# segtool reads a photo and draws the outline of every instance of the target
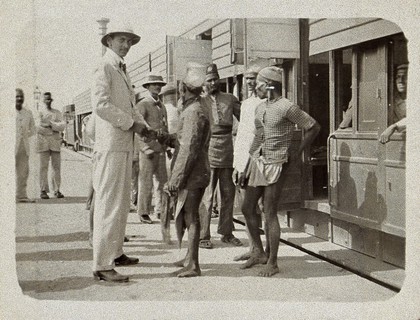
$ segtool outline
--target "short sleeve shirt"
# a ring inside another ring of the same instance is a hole
[[[289,100],[285,98],[281,98],[277,101],[265,101],[258,105],[255,112],[255,133],[253,142],[250,151],[251,156],[258,158],[262,156],[266,163],[270,163],[287,162],[288,156],[288,150],[291,144],[294,129],[296,124],[299,128],[306,129],[310,129],[316,122],[313,118]]]

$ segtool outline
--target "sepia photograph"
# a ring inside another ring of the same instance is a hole
[[[414,1],[387,3],[376,1],[236,1],[54,0],[0,1],[1,49],[0,87],[2,164],[0,172],[2,202],[0,308],[7,319],[420,319],[418,280],[420,228],[418,221],[420,185],[417,165],[420,148],[419,111],[420,5]]]

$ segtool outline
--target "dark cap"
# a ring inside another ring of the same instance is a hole
[[[215,79],[219,79],[220,78],[218,72],[217,65],[213,63],[209,65],[206,70],[206,78],[205,80],[207,81]]]

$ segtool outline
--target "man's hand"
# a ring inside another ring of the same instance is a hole
[[[144,136],[149,140],[156,140],[158,135],[156,131],[152,129],[147,128],[143,133]]]
[[[167,193],[171,196],[172,196],[176,195],[178,191],[178,187],[170,181],[169,181],[164,185],[163,190],[163,191]]]
[[[238,185],[241,186],[239,187],[243,189],[245,188],[247,184],[247,180],[244,172],[239,172],[238,175]]]
[[[243,189],[246,187],[247,181],[245,180],[247,180],[244,172],[238,172],[235,168],[232,175],[233,183],[237,186],[238,186]]]
[[[43,119],[42,121],[41,119],[40,125],[45,128],[51,128],[51,120],[49,119]]]
[[[395,132],[396,128],[396,126],[395,125],[391,125],[386,129],[385,129],[383,133],[380,136],[378,140],[383,144],[389,142],[391,135]]]
[[[164,132],[161,130],[159,130],[157,134],[157,139],[159,143],[163,145],[167,145],[169,144],[170,136],[168,133]]]
[[[234,169],[233,173],[232,174],[232,178],[233,182],[237,187],[238,183],[238,173],[237,169]]]
[[[141,135],[143,135],[143,133],[148,131],[146,125],[140,122],[134,121],[132,127],[129,129]]]
[[[245,173],[243,172],[238,172],[237,169],[234,169],[232,176],[233,182],[236,186],[238,186],[242,188],[244,188],[246,184],[246,180]]]

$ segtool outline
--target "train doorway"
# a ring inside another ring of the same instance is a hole
[[[321,127],[321,131],[313,143],[310,152],[310,164],[312,167],[312,195],[310,192],[309,197],[315,200],[327,200],[328,196],[328,181],[327,158],[327,142],[330,131],[329,125],[330,121],[329,112],[329,57],[327,52],[309,57],[309,114],[318,121]]]

